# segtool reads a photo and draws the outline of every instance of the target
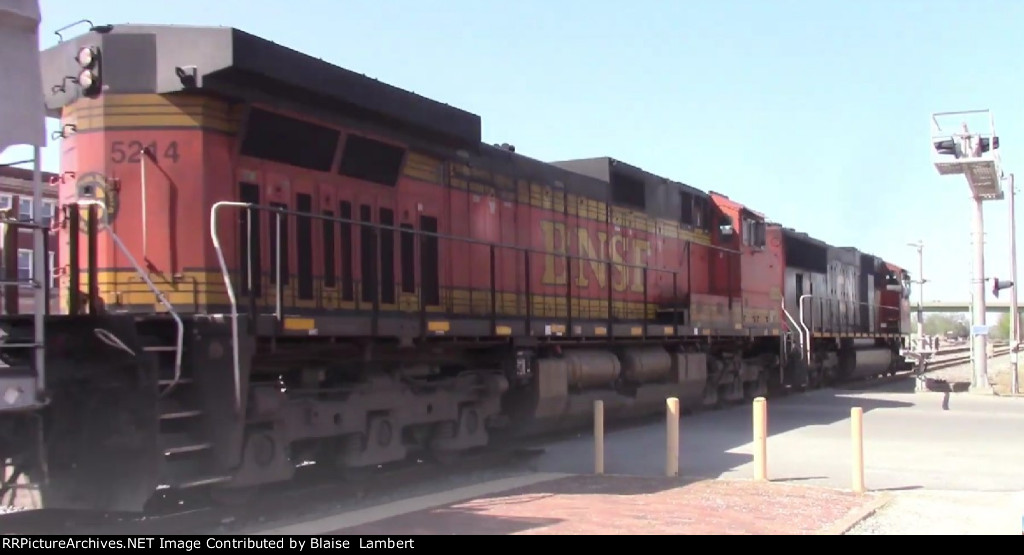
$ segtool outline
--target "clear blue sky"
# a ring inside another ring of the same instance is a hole
[[[170,2],[43,0],[42,47],[55,43],[54,30],[84,17],[100,23],[186,24],[236,27],[342,66],[482,115],[485,141],[513,143],[519,152],[544,160],[609,155],[702,189],[720,191],[783,223],[838,245],[854,245],[917,271],[917,255],[906,242],[925,240],[926,300],[966,299],[970,286],[970,203],[964,178],[938,176],[929,157],[929,117],[932,112],[992,108],[1007,172],[1024,173],[1024,142],[1021,81],[1024,70],[1021,33],[1024,3],[1018,0],[917,0],[844,2],[767,0],[680,1],[524,0],[513,2],[390,0],[309,0],[277,3],[230,0],[178,0]],[[987,276],[1008,277],[1007,202],[986,206]],[[56,147],[47,148],[45,169],[56,170]],[[25,153],[10,149],[0,159],[11,162]]]

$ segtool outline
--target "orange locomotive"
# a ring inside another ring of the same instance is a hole
[[[137,511],[158,487],[207,488],[219,496],[290,478],[298,465],[311,460],[349,470],[401,460],[419,450],[443,460],[509,435],[577,426],[589,419],[593,399],[603,399],[610,419],[652,414],[674,395],[689,410],[864,374],[879,375],[899,370],[899,340],[908,330],[906,272],[852,249],[837,249],[783,228],[725,195],[704,192],[608,157],[545,163],[521,155],[508,145],[481,145],[479,117],[344,70],[235,29],[129,25],[98,28],[43,52],[46,104],[63,121],[59,282],[66,314],[47,316],[44,407],[0,414],[0,453],[41,489],[34,499],[50,506]],[[27,319],[7,318],[8,347],[26,339]],[[34,367],[7,348],[2,353],[11,366]]]

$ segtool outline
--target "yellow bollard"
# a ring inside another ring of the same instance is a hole
[[[754,398],[753,407],[753,443],[755,476],[755,480],[762,481],[767,481],[767,448],[766,444],[767,438],[767,400],[763,397]]]
[[[594,456],[595,474],[604,474],[604,422],[603,401],[597,399],[594,403],[594,431],[595,449]]]
[[[669,398],[666,402],[666,422],[667,426],[666,435],[667,442],[666,463],[666,476],[671,477],[678,476],[679,472],[679,402],[677,398]]]
[[[863,440],[863,411],[861,407],[853,407],[851,410],[851,432],[852,454],[852,490],[856,493],[865,493],[864,467]]]

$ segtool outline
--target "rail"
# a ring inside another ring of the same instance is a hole
[[[883,327],[891,323],[899,326],[900,306],[876,305],[863,301],[853,301],[822,297],[805,293],[798,298],[799,323],[808,338],[802,352],[809,364],[813,358],[813,344],[811,340],[815,332],[828,333],[880,332],[884,330],[874,328],[880,320]],[[897,314],[897,319],[893,321],[887,316]],[[809,306],[804,302],[809,301]]]
[[[587,262],[597,267],[603,267],[604,275],[600,277],[606,283],[607,299],[601,299],[609,304],[602,316],[595,316],[593,308],[585,319],[614,321],[618,318],[612,302],[614,289],[611,284],[615,268],[635,274],[642,283],[641,291],[631,290],[646,306],[652,299],[649,289],[651,273],[671,275],[671,296],[674,303],[679,301],[680,280],[688,284],[693,281],[688,269],[684,271],[650,267],[646,265],[540,249],[391,225],[387,225],[324,214],[297,211],[277,206],[266,206],[238,201],[219,201],[211,207],[211,236],[228,296],[233,323],[232,335],[237,338],[238,328],[237,322],[239,298],[232,282],[232,271],[228,265],[220,235],[220,211],[227,208],[244,209],[250,223],[245,226],[244,239],[249,254],[241,264],[246,270],[246,281],[251,302],[254,296],[252,288],[254,275],[262,275],[253,272],[253,230],[252,215],[257,212],[275,214],[275,221],[271,231],[274,241],[273,250],[274,314],[278,321],[282,319],[284,279],[291,277],[282,274],[283,252],[282,216],[294,216],[325,222],[348,224],[357,229],[371,229],[375,231],[379,249],[381,231],[390,231],[400,235],[409,234],[420,238],[429,237],[466,246],[485,247],[490,261],[490,315],[493,321],[497,318],[496,294],[502,292],[496,288],[498,250],[511,251],[525,256],[516,259],[516,269],[530,276],[531,255],[560,259],[565,263],[564,274],[559,283],[565,287],[564,295],[570,321],[578,315],[572,301],[573,289],[583,287],[573,283],[573,262],[582,263]],[[418,307],[425,318],[426,305],[435,306],[440,302],[425,303],[423,290],[419,290],[417,297]],[[379,309],[382,287],[378,287],[372,299],[375,323]],[[739,269],[730,263],[724,270],[728,275],[723,281],[731,284]],[[739,250],[713,245],[700,245],[706,249],[739,255]],[[740,292],[736,290],[709,294],[729,297],[730,302],[736,302]],[[526,301],[527,323],[532,321],[532,302]],[[375,280],[380,281],[380,257],[376,256]],[[528,300],[532,292],[530,279],[526,279],[524,284]],[[673,323],[679,326],[678,311],[674,311]],[[668,289],[667,284],[660,284],[659,289],[664,292]],[[688,243],[686,257],[691,256]],[[645,319],[639,315],[632,319]]]
[[[856,301],[822,297],[815,295],[804,295],[809,302],[809,308],[806,304],[799,307],[805,323],[811,332],[837,332],[842,333],[878,331],[873,328],[880,319],[886,326],[890,324],[898,326],[901,307],[890,305],[877,305],[863,301]]]
[[[810,330],[805,322],[804,315],[805,317],[804,302],[805,300],[812,297],[810,294],[800,295],[798,303],[799,311],[799,321],[802,328],[808,339],[812,336]],[[811,341],[808,340],[804,347],[804,351],[802,354],[806,363],[810,365],[812,361],[812,346]]]
[[[108,222],[104,222],[103,228],[118,248],[129,261],[131,265],[175,321],[177,332],[175,350],[174,377],[170,385],[163,391],[162,395],[166,395],[172,391],[180,381],[181,374],[184,332],[184,326],[183,321],[172,305],[160,289],[154,284],[145,271],[111,227]],[[112,342],[112,334],[104,330],[98,328],[93,331],[99,339],[115,347],[127,350],[121,341]],[[94,205],[100,208],[104,208],[104,203],[94,200],[80,200],[73,204],[84,206]],[[91,234],[96,230],[90,230]]]
[[[730,254],[730,262],[712,269],[710,297],[728,297],[725,320],[713,322],[686,312],[693,305],[693,263],[681,269],[661,268],[620,260],[549,250],[442,233],[408,225],[403,226],[240,201],[217,201],[211,208],[210,233],[229,303],[237,408],[241,407],[240,305],[247,296],[252,316],[273,312],[280,325],[285,306],[308,304],[310,309],[348,305],[359,311],[372,311],[371,326],[376,334],[383,305],[407,312],[420,311],[421,336],[427,333],[427,313],[459,313],[489,318],[494,328],[503,316],[524,318],[530,330],[537,319],[557,312],[559,320],[568,320],[567,330],[577,321],[612,324],[618,321],[658,319],[658,324],[678,326],[700,321],[700,327],[729,326],[743,322],[748,312],[739,301],[740,291],[737,285],[739,250],[685,241],[679,257],[691,259],[697,246]],[[337,274],[337,259],[332,268],[332,285],[328,285],[307,266],[297,274],[286,269],[298,243],[300,262],[313,255],[311,249],[285,234],[288,217],[298,217],[304,229],[311,230],[314,222],[343,224],[350,251],[342,251],[342,272]],[[442,293],[452,284],[443,277],[452,272],[465,272],[469,284],[459,297]],[[221,235],[228,230],[221,212],[226,209],[240,211],[238,225],[227,245]],[[806,324],[801,328],[783,301],[784,314],[798,330],[806,353],[812,334]],[[402,242],[419,240],[419,262],[407,262],[402,252]],[[556,280],[538,280],[531,267],[539,263],[555,266]],[[466,249],[474,268],[456,267],[455,262],[463,259],[444,254],[452,249]],[[430,249],[437,262],[428,281],[423,248],[428,239],[433,240]],[[626,287],[625,295],[643,309],[616,304]],[[257,258],[268,252],[263,237],[269,239],[270,270]],[[394,255],[381,256],[381,247],[395,239]],[[237,249],[238,263],[229,264],[224,248]],[[361,263],[360,248],[369,248],[372,254]],[[648,326],[643,326],[636,339],[648,337]],[[366,237],[370,247],[362,247],[356,237]],[[393,265],[382,273],[382,258]],[[512,298],[498,298],[509,292],[518,293]],[[764,327],[779,325],[765,319]],[[288,283],[297,277],[301,287]],[[590,284],[598,281],[601,294]],[[393,282],[383,276],[393,272]],[[658,316],[651,317],[652,303]],[[860,331],[873,331],[873,325]]]
[[[229,298],[231,314],[232,354],[233,373],[235,386],[235,408],[237,412],[241,412],[241,381],[237,301],[219,237],[217,221],[217,215],[220,208],[228,206],[245,207],[248,211],[249,203],[225,201],[218,201],[211,209],[211,236],[213,245],[216,252]],[[278,266],[280,266],[280,255],[276,260]],[[251,249],[251,234],[250,232],[249,243]],[[280,235],[280,227],[278,226],[278,238]],[[278,240],[277,244],[280,249],[280,241]],[[251,229],[251,225],[247,225],[247,229]],[[248,275],[252,275],[251,270]]]
[[[785,298],[781,298],[780,304],[782,312],[797,331],[800,337],[800,342],[801,356],[803,356],[803,352],[806,340],[804,336],[803,330],[790,314],[785,305]],[[784,383],[784,371],[787,362],[784,355],[780,368],[780,383]],[[785,341],[783,341],[783,350],[785,350]]]

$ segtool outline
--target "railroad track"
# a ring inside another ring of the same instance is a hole
[[[923,374],[926,378],[932,372],[971,362],[970,347],[940,351],[932,359],[928,361]],[[844,390],[866,390],[898,382],[908,378],[913,378],[916,374],[916,369],[899,372],[891,376],[886,376],[862,379],[834,385],[833,389]],[[1008,355],[1010,350],[1009,345],[1004,343],[1001,347],[997,346],[993,351],[993,359],[999,357]]]
[[[214,505],[204,500],[177,496],[159,500],[146,515],[109,513],[102,514],[70,511],[26,511],[3,514],[0,519],[5,534],[100,534],[125,535],[234,534],[242,527],[260,522],[274,522],[284,525],[323,515],[325,511],[336,511],[369,501],[386,501],[389,495],[400,489],[445,479],[455,475],[465,476],[484,471],[492,472],[526,463],[543,453],[542,449],[514,447],[486,449],[471,453],[451,464],[439,464],[420,460],[400,463],[353,474],[340,478],[338,472],[312,465],[299,468],[295,482],[270,485],[235,506]]]
[[[927,363],[926,369],[926,373],[931,371],[950,367],[970,362],[971,356],[969,353],[969,348],[963,350],[968,354],[952,353],[946,353],[940,352],[938,357]],[[993,349],[993,358],[1010,354],[1010,350],[1009,345]]]
[[[943,356],[957,354],[969,353],[971,349],[970,344],[962,346],[948,347],[941,349],[937,352],[936,356]],[[997,351],[1003,347],[1008,347],[1008,342],[1004,341],[997,341],[992,343]]]

